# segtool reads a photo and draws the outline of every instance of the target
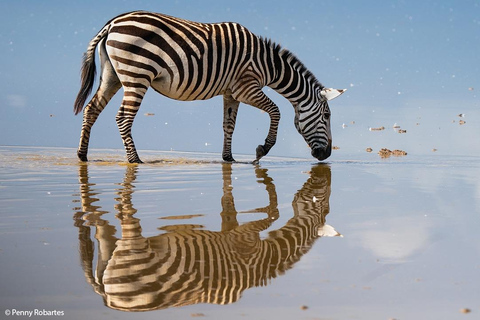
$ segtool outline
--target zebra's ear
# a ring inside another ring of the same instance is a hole
[[[337,97],[347,90],[348,89],[337,89],[329,88],[325,88],[320,92],[322,96],[324,96],[327,100],[331,100]]]

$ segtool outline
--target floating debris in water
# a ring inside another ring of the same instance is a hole
[[[308,306],[304,305],[303,305],[299,308],[302,310],[307,310],[308,308]]]
[[[387,158],[391,156],[406,156],[407,154],[407,152],[400,150],[397,149],[392,151],[386,148],[382,148],[378,153],[382,158]]]
[[[402,150],[394,150],[393,153],[394,155],[399,156],[403,156],[407,155],[407,152],[406,152]]]
[[[193,313],[192,312],[191,317],[205,317],[205,314],[201,313]]]
[[[146,113],[143,115],[148,116],[153,116],[156,114],[154,113]]]
[[[462,114],[458,114],[458,117],[462,117],[461,118],[465,117],[465,114],[461,113]]]
[[[466,314],[466,313],[470,313],[472,311],[468,308],[464,308],[460,309],[460,312]]]
[[[400,124],[399,126],[396,122],[393,126],[393,129],[399,133],[405,133],[408,131],[404,129],[401,129]]]
[[[368,147],[367,149],[366,147],[366,152],[372,153],[371,152],[374,150],[372,148]]]
[[[203,214],[188,214],[186,215],[178,215],[162,217],[161,217],[157,219],[172,220],[180,220],[184,219],[187,220],[199,217],[203,217],[205,215]]]
[[[338,150],[341,148],[337,146],[333,146],[332,149],[334,150]]]
[[[385,130],[385,128],[383,125],[382,127],[374,128],[370,127],[369,130],[370,131],[380,131]]]
[[[461,120],[459,122],[460,125],[464,125],[466,122],[467,121]]]
[[[436,152],[437,150],[438,149],[434,148],[433,147],[432,152]]]

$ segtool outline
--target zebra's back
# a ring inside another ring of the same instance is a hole
[[[141,11],[122,15],[110,21],[110,27],[106,41],[106,50],[111,61],[122,81],[137,81],[143,79],[145,87],[151,86],[160,93],[171,98],[179,100],[204,100],[224,93],[229,90],[233,80],[249,68],[250,52],[258,49],[262,40],[253,34],[240,24],[231,22],[208,24],[189,21],[161,14]]]

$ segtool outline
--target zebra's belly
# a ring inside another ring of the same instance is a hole
[[[188,86],[180,84],[173,79],[165,78],[159,78],[154,80],[151,84],[152,88],[159,93],[163,95],[172,99],[184,101],[207,100],[219,95],[222,95],[229,90],[226,86],[220,86],[216,88],[211,87],[209,88]]]

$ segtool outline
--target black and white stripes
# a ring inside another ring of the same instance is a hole
[[[273,230],[269,230],[280,215],[278,207],[276,185],[265,169],[255,166],[256,181],[263,186],[268,196],[267,206],[247,211],[267,214],[264,218],[246,222],[239,221],[236,208],[232,183],[233,170],[231,163],[223,163],[222,167],[223,193],[221,200],[221,231],[211,231],[194,224],[166,224],[159,228],[162,233],[147,237],[142,234],[141,219],[134,205],[137,166],[126,166],[124,178],[115,196],[115,211],[121,225],[121,236],[115,232],[114,222],[102,215],[109,208],[102,208],[97,198],[99,193],[88,173],[88,166],[79,166],[80,196],[81,208],[77,208],[75,219],[79,232],[80,253],[84,275],[96,292],[102,296],[106,305],[111,308],[126,311],[144,311],[202,303],[229,304],[238,301],[248,288],[268,285],[272,279],[282,275],[294,266],[311,248],[321,236],[342,236],[325,222],[330,210],[329,204],[331,180],[331,172],[328,165],[320,164],[312,167],[309,178],[295,195],[292,203],[293,215],[286,223]],[[269,229],[268,235],[260,234]],[[97,258],[92,257],[96,250]],[[96,235],[91,234],[94,227]]]
[[[312,149],[312,155],[321,160],[330,156],[331,144],[328,99],[340,95],[344,90],[325,89],[294,55],[276,44],[255,35],[238,23],[221,23],[207,24],[194,22],[160,14],[139,11],[121,15],[109,21],[92,40],[85,54],[82,69],[82,85],[74,107],[75,114],[80,113],[93,86],[95,75],[94,51],[98,45],[101,59],[101,70],[100,85],[91,101],[85,106],[78,156],[82,161],[86,161],[91,127],[114,94],[123,86],[124,96],[116,119],[126,149],[129,162],[141,162],[136,151],[131,134],[133,121],[145,94],[149,87],[170,98],[184,101],[205,100],[218,95],[224,95],[224,139],[223,160],[233,161],[231,144],[239,103],[246,103],[267,112],[270,117],[270,129],[264,145],[257,146],[256,161],[268,153],[275,143],[280,115],[278,108],[262,91],[263,86],[268,86],[280,93],[292,103],[295,109],[295,125]],[[330,90],[331,95],[326,95],[326,90]]]

